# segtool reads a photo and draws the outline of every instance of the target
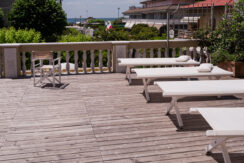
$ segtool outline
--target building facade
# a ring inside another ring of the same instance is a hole
[[[214,27],[221,20],[224,13],[225,13],[226,7],[225,9],[226,4],[229,5],[233,5],[233,0],[201,0],[203,1],[195,0],[147,0],[141,2],[141,7],[132,6],[126,11],[122,13],[129,18],[122,21],[127,24],[124,26],[127,28],[132,28],[133,25],[138,24],[147,24],[151,26],[155,27],[160,30],[161,33],[165,33],[167,24],[167,13],[169,13],[169,20],[170,28],[174,30],[176,35],[181,35],[182,31],[189,35],[194,30],[205,27],[211,23],[215,22]],[[210,18],[212,13],[214,21],[211,22]],[[212,11],[212,5],[215,8]]]

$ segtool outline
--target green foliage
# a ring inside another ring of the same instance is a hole
[[[157,28],[153,27],[149,27],[148,25],[142,24],[137,24],[139,25],[134,25],[131,31],[132,39],[135,40],[152,40],[159,35],[159,30],[158,32]]]
[[[159,32],[156,28],[152,27],[148,27],[148,25],[140,24],[138,24],[133,27],[131,31],[126,30],[125,28],[117,25],[118,26],[113,26],[113,29],[111,29],[107,30],[106,27],[102,26],[101,26],[94,32],[94,36],[96,40],[103,41],[123,40],[160,40],[164,39],[165,35],[159,36]]]
[[[157,36],[152,39],[154,40],[166,40],[167,38],[167,34],[162,34],[162,36]]]
[[[75,35],[62,35],[58,41],[59,42],[83,42],[89,41],[93,40],[89,37],[85,36],[86,35],[79,33],[81,34]]]
[[[102,19],[90,19],[89,21],[88,19],[88,24],[94,24],[92,23],[98,24],[105,25],[105,21]]]
[[[64,34],[60,36],[58,42],[81,42],[90,41],[92,40],[91,37],[88,37],[83,34],[79,31],[75,29],[69,28],[71,29],[67,29],[62,33]]]
[[[124,26],[125,24],[125,22],[124,24],[122,20],[124,19],[120,18],[118,19],[114,19],[116,20],[112,21],[112,25],[115,26]]]
[[[77,30],[73,28],[68,28],[64,30],[62,34],[63,35],[76,35],[80,34],[80,31]]]
[[[96,40],[101,41],[113,41],[118,40],[116,41],[121,40],[129,40],[130,36],[129,37],[129,32],[123,29],[119,28],[115,28],[107,30],[106,27],[99,27],[99,29],[98,30],[94,32],[94,37],[95,35]]]
[[[2,9],[0,7],[0,27],[1,29],[4,25],[4,19],[3,21],[4,14]]]
[[[8,19],[11,25],[18,29],[18,28],[23,29],[27,28],[30,29],[34,29],[37,31],[41,32],[42,35],[45,40],[49,42],[50,41],[56,41],[58,35],[62,34],[63,30],[64,30],[67,23],[66,20],[66,15],[62,8],[60,4],[55,1],[57,0],[16,0],[13,5],[11,11],[9,12]]]
[[[215,31],[206,30],[202,30],[195,33],[195,38],[200,39],[200,46],[205,47],[203,46],[208,47],[208,51],[212,54],[211,56],[212,62],[216,64],[217,63],[224,61],[230,61],[243,62],[244,60],[244,13],[244,0],[239,0],[239,2],[235,4],[235,5],[232,11],[232,17],[230,18],[226,18],[222,21],[220,23]]]
[[[94,29],[96,29],[102,26],[102,27],[105,26],[105,21],[101,19],[90,19],[92,20],[88,20],[88,25],[86,26]]]
[[[32,29],[28,30],[27,29],[23,30],[19,29],[20,30],[17,30],[12,27],[9,29],[4,28],[0,29],[0,43],[35,43],[42,42],[41,37],[41,36],[40,32],[36,32],[36,31]]]

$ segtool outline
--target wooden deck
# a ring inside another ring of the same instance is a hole
[[[14,80],[6,79],[0,79],[0,163],[44,162],[59,163],[88,162],[121,163],[164,162],[170,163],[187,162],[223,162],[222,155],[219,150],[215,150],[212,156],[205,156],[205,146],[212,140],[205,136],[205,131],[210,128],[199,114],[189,114],[189,107],[224,106],[244,106],[244,96],[238,96],[238,98],[232,96],[219,99],[215,97],[186,98],[180,101],[179,105],[181,110],[184,114],[183,119],[185,126],[185,130],[178,132],[176,126],[176,118],[174,113],[169,117],[164,115],[165,111],[170,99],[163,99],[159,89],[155,86],[150,87],[152,102],[146,103],[145,97],[141,93],[143,87],[140,81],[134,81],[134,86],[128,86],[127,82],[124,78],[124,74],[91,74],[93,75],[64,76],[63,81],[71,84],[64,89],[34,88],[31,79],[18,79]],[[228,141],[227,145],[231,154],[231,159],[235,162],[244,162],[244,138],[236,138]]]

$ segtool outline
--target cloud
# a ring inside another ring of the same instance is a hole
[[[63,3],[63,7],[67,14],[68,19],[69,18],[74,17],[81,17],[79,16],[85,17],[90,16],[99,18],[106,17],[117,17],[118,15],[118,8],[120,8],[120,16],[122,16],[122,12],[128,10],[129,6],[135,5],[137,6],[141,5],[138,3],[142,0],[64,0]]]

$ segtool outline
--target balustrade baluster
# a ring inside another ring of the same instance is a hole
[[[152,48],[150,48],[150,58],[154,58],[154,49]]]
[[[70,74],[70,68],[69,59],[70,61],[69,51],[66,51],[66,68],[67,74]]]
[[[143,58],[144,58],[148,57],[146,55],[146,49],[143,49]]]
[[[83,50],[83,69],[84,73],[87,73],[87,55],[86,50]]]
[[[133,52],[133,48],[129,50],[129,58],[132,58]]]
[[[22,52],[22,70],[23,76],[26,76],[26,57],[25,52]]]
[[[136,49],[136,53],[135,58],[140,58],[140,55],[139,50],[141,49]]]
[[[186,55],[190,56],[190,48],[188,47],[187,46]]]
[[[102,50],[99,50],[99,67],[101,74],[103,71],[103,55]]]
[[[158,50],[157,57],[160,58],[161,58],[161,48],[158,48]]]
[[[167,57],[168,59],[169,55],[167,51],[167,48],[165,48],[164,55],[166,59]]]
[[[161,48],[158,48],[157,57],[160,58],[161,58]],[[158,67],[161,67],[159,64]]]
[[[107,67],[109,72],[111,72],[111,52],[109,48],[107,51]]]
[[[33,54],[31,53],[30,61],[31,63],[31,68],[30,66],[31,70],[31,74],[33,77],[33,72],[34,74],[33,69],[34,67],[32,66],[34,66],[32,61],[33,59]]]
[[[203,59],[202,60],[203,56],[203,48],[201,48],[200,51],[200,58],[199,62],[202,63]]]
[[[75,65],[75,71],[77,75],[79,73],[78,66],[78,51],[74,51],[74,55]]]
[[[193,59],[196,60],[197,54],[196,47],[193,47]]]
[[[179,53],[179,56],[182,56],[183,55],[183,51],[181,47]]]
[[[176,56],[176,48],[173,48],[172,53],[172,57],[175,58]]]
[[[95,73],[95,61],[94,63],[95,58],[94,54],[94,50],[91,50],[91,65],[92,73]]]
[[[57,58],[60,58],[60,63],[61,61],[61,51],[58,51],[57,54]],[[62,67],[60,65],[60,71],[62,75]]]
[[[150,58],[154,58],[154,49],[152,48],[150,48]],[[154,66],[149,66],[152,68]]]

